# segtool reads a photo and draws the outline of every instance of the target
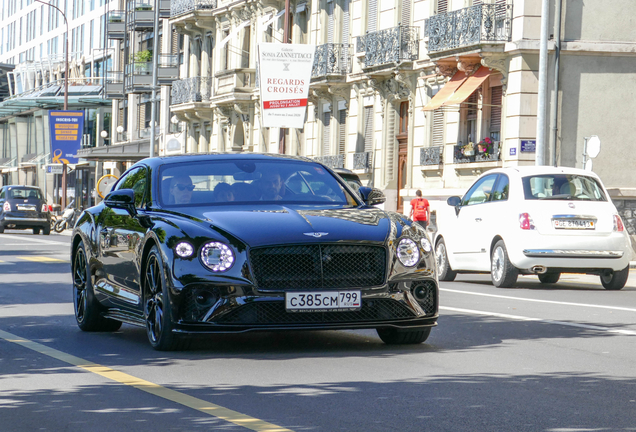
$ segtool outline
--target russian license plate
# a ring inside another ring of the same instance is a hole
[[[553,219],[553,224],[555,229],[576,229],[595,230],[595,221],[591,220],[573,219]]]
[[[297,312],[328,311],[347,311],[361,309],[361,291],[318,291],[316,292],[286,292],[286,310]]]
[[[31,205],[17,205],[17,210],[22,211],[35,211],[35,206]]]

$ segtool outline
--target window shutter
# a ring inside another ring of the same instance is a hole
[[[410,26],[411,24],[411,0],[403,0],[402,3],[402,8],[401,25],[406,26]]]
[[[483,4],[483,1],[481,0],[473,0],[472,4],[473,6],[477,6]]]
[[[342,155],[346,154],[346,126],[347,114],[346,110],[339,110],[339,126],[338,149],[338,155]]]
[[[377,0],[369,0],[368,5],[368,17],[367,28],[369,32],[374,32],[377,28]]]
[[[431,140],[432,146],[442,146],[444,143],[444,114],[443,110],[438,109],[433,111],[432,139]]]
[[[172,29],[171,40],[171,54],[175,55],[180,53],[179,52],[179,35],[176,29],[174,28]]]
[[[364,121],[364,152],[371,152],[374,150],[373,145],[373,137],[374,133],[373,128],[374,121],[373,110],[373,106],[368,106],[370,107],[365,107],[364,112],[365,116]]]
[[[442,14],[447,13],[448,9],[448,0],[437,0],[437,7],[436,14]]]
[[[328,24],[327,33],[327,43],[334,43],[334,32],[335,28],[334,17],[334,7],[335,1],[331,1],[327,3],[327,11],[328,15],[327,17],[328,21],[327,26]]]
[[[331,112],[323,112],[323,142],[322,155],[325,156],[329,155],[330,151],[330,124]]]
[[[138,103],[138,118],[137,120],[138,124],[138,128],[141,129],[145,128],[146,112],[146,104],[142,103]]]
[[[395,163],[395,157],[396,129],[395,125],[396,111],[391,104],[391,107],[388,113],[387,126],[387,142],[385,159],[386,163],[386,181],[390,181],[394,179],[394,175],[395,169],[394,165]]]
[[[502,86],[491,87],[491,113],[490,128],[490,132],[501,132],[502,100]]]
[[[341,42],[345,44],[349,44],[350,34],[350,11],[349,13],[350,0],[344,0],[343,5],[343,11],[342,34],[342,38]]]

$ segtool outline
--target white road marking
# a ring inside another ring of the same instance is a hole
[[[474,310],[440,306],[439,310],[444,310],[456,312],[460,312],[470,314],[496,317],[520,321],[537,322],[581,328],[625,335],[636,336],[636,331],[630,330],[626,330],[614,329],[606,327],[577,323],[551,320],[547,319],[533,318],[521,316],[506,314]]]
[[[544,303],[556,304],[561,305],[585,307],[607,309],[625,311],[632,312],[636,312],[636,309],[632,308],[627,308],[615,306],[611,306],[587,304],[576,303],[534,299],[516,297],[482,293],[471,292],[467,291],[456,290],[444,288],[439,288],[439,291],[443,291],[461,294],[466,294],[479,296],[499,298],[504,299],[508,299],[531,302]]]
[[[35,243],[39,244],[56,245],[65,245],[65,243],[46,240],[37,239],[28,237],[24,235],[19,235],[3,234],[0,238],[1,239],[7,238],[8,239],[16,240]],[[7,246],[10,244],[5,244],[0,242],[0,246]],[[19,244],[22,245],[24,244]]]

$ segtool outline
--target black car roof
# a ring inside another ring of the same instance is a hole
[[[312,159],[300,156],[284,155],[265,153],[255,153],[251,152],[239,153],[232,153],[226,152],[224,153],[206,153],[184,154],[147,158],[139,162],[154,166],[169,163],[197,162],[203,160],[233,160],[238,159],[261,160],[273,160],[277,159],[286,160],[294,160],[319,163]]]

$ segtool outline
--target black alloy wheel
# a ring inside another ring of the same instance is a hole
[[[427,327],[414,330],[402,330],[394,328],[380,328],[376,329],[378,335],[383,342],[390,345],[407,344],[420,344],[427,340],[431,331],[431,327]]]
[[[144,285],[144,314],[146,322],[146,329],[148,338],[151,345],[154,349],[161,351],[170,351],[183,348],[183,339],[172,333],[173,325],[171,317],[171,312],[170,301],[165,281],[161,256],[157,247],[153,246],[147,258],[145,267],[143,287]]]
[[[629,276],[629,264],[625,269],[618,271],[613,271],[605,272],[600,275],[601,282],[603,286],[606,290],[621,290],[625,285]]]
[[[120,329],[122,322],[105,318],[101,316],[102,307],[94,296],[93,292],[92,279],[87,262],[85,248],[83,242],[80,242],[77,247],[72,267],[73,283],[73,293],[75,317],[79,328],[84,331],[94,332],[99,331],[115,331]]]
[[[438,269],[439,274],[438,276],[440,281],[453,281],[456,277],[457,273],[453,271],[448,260],[447,250],[443,239],[440,239],[437,244],[436,249],[436,258]]]
[[[502,239],[495,244],[491,257],[491,278],[494,286],[502,288],[510,288],[514,286],[517,280],[520,271],[510,262],[505,245]]]
[[[557,283],[560,278],[561,273],[555,272],[557,273],[550,273],[538,274],[539,281],[543,284],[552,284]]]

